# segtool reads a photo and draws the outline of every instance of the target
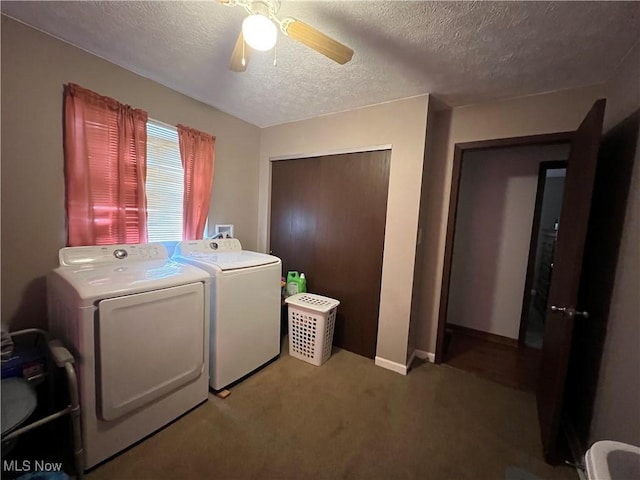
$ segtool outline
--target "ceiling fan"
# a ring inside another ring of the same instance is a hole
[[[283,34],[296,40],[340,64],[344,64],[350,61],[353,55],[353,50],[303,22],[291,17],[278,18],[276,15],[280,7],[280,0],[217,0],[223,4],[229,6],[242,6],[250,15],[244,20],[243,25],[232,54],[229,69],[235,72],[245,72],[252,49],[264,51],[272,49],[276,42],[278,26]]]

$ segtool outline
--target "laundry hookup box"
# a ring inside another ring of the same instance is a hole
[[[331,355],[337,307],[340,303],[338,300],[311,293],[299,293],[286,298],[285,301],[288,305],[289,352],[291,356],[318,366],[322,365]]]

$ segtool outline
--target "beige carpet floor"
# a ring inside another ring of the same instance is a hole
[[[551,467],[543,461],[536,414],[535,399],[532,394],[500,385],[452,367],[421,363],[415,366],[406,377],[375,366],[371,360],[337,349],[324,366],[316,367],[288,356],[286,345],[280,358],[233,388],[230,396],[224,400],[211,395],[208,401],[150,437],[89,472],[87,479],[475,479],[577,479],[576,471],[567,466]]]

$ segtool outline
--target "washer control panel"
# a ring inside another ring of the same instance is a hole
[[[212,239],[204,240],[184,241],[177,245],[175,255],[192,256],[195,254],[206,254],[226,252],[238,252],[243,250],[239,240],[234,238],[229,239]]]
[[[96,246],[67,247],[60,250],[59,255],[60,265],[89,265],[113,263],[125,263],[144,260],[160,260],[168,258],[168,254],[166,249],[162,243],[152,243],[150,244],[139,244]]]
[[[238,251],[242,250],[239,240],[235,239],[215,239],[213,240],[209,240],[209,249],[212,251],[221,251],[225,252],[230,251]]]

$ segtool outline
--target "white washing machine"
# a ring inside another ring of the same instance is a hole
[[[206,400],[208,396],[208,377],[210,276],[199,268],[171,261],[163,244],[64,247],[59,253],[59,266],[47,276],[47,291],[50,329],[55,337],[63,339],[75,355],[80,389],[82,429],[86,468],[92,467],[155,431]]]
[[[210,386],[215,390],[220,390],[250,373],[279,355],[280,351],[281,269],[281,259],[270,255],[242,250],[239,240],[235,239],[183,241],[176,248],[173,258],[178,261],[189,263],[209,272],[211,276]]]

